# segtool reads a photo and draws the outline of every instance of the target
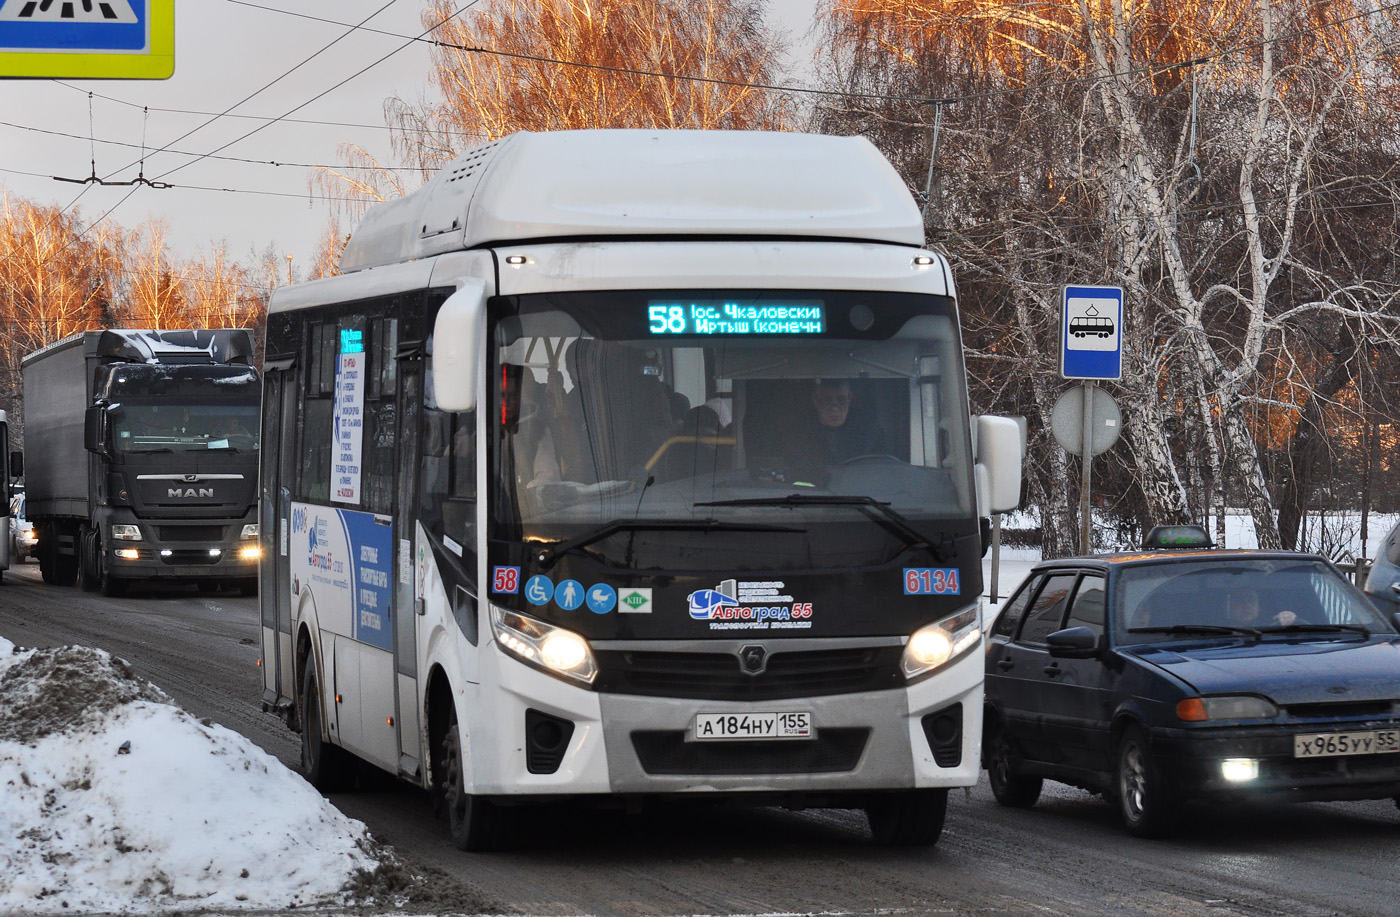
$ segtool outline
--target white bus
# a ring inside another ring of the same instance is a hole
[[[261,523],[264,704],[301,732],[305,771],[319,788],[343,787],[365,762],[439,794],[458,847],[485,850],[510,841],[510,807],[567,796],[641,798],[686,793],[780,805],[865,808],[877,842],[933,844],[942,830],[948,788],[971,786],[978,776],[983,667],[979,599],[986,514],[1015,507],[1020,485],[1021,433],[1009,418],[969,418],[954,285],[945,259],[922,248],[922,216],[898,173],[865,139],[779,133],[617,130],[514,134],[466,153],[416,193],[369,211],[341,257],[342,276],[279,289],[271,300],[266,338]]]

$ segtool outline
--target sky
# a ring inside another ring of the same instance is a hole
[[[226,242],[231,256],[239,261],[272,245],[293,257],[292,268],[300,275],[309,269],[331,210],[308,186],[309,165],[344,163],[338,148],[348,142],[362,146],[382,162],[393,162],[383,118],[383,101],[395,94],[415,102],[428,93],[429,46],[410,40],[424,32],[419,19],[426,0],[179,0],[176,12],[175,75],[167,80],[0,80],[0,191],[40,203],[77,208],[86,222],[105,215],[129,230],[153,219],[165,221],[171,251],[184,258]],[[797,42],[810,27],[818,0],[769,0],[770,21]],[[177,186],[167,189],[96,186],[54,181],[54,176],[83,180],[94,172],[106,181],[145,179]]]

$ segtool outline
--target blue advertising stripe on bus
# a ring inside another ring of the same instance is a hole
[[[86,4],[69,0],[45,4],[32,0],[4,0],[0,5],[0,50],[129,51],[145,51],[149,43],[148,0],[104,0]]]
[[[384,649],[392,649],[392,569],[393,549],[392,526],[380,520],[373,514],[337,509],[348,537],[351,564],[354,618],[354,639]]]

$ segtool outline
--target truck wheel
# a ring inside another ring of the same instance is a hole
[[[45,526],[41,531],[37,547],[37,554],[40,567],[42,581],[47,584],[54,584],[54,557],[51,549],[52,537],[51,530]]]
[[[97,562],[96,558],[98,533],[85,526],[80,530],[78,542],[79,557],[77,567],[77,584],[82,591],[89,592],[96,590],[100,584],[100,577],[96,571]]]
[[[70,587],[74,585],[77,579],[78,571],[78,560],[75,556],[59,554],[55,559],[54,568],[54,577],[53,581],[55,585]]]
[[[356,769],[355,759],[342,748],[325,742],[322,735],[322,710],[314,659],[307,656],[300,699],[301,747],[302,771],[309,783],[323,793],[344,791],[352,787]]]
[[[929,846],[935,844],[940,838],[945,823],[948,793],[947,789],[921,789],[881,795],[866,805],[866,813],[875,843],[884,846]]]
[[[99,580],[100,590],[103,595],[109,597],[120,597],[127,593],[128,581],[114,577],[106,564],[102,551],[99,546],[97,562],[99,569]]]
[[[508,846],[509,836],[508,826],[502,810],[488,799],[465,792],[463,754],[459,726],[454,712],[442,741],[444,768],[443,802],[447,812],[450,836],[455,847],[467,851],[484,851],[499,850]]]

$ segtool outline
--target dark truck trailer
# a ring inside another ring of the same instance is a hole
[[[248,593],[255,591],[259,556],[256,495],[261,379],[252,364],[253,340],[248,330],[112,330],[81,332],[23,357],[28,517],[38,532],[37,552],[44,582],[121,594],[132,581],[156,579],[195,582],[203,589],[235,584]]]

